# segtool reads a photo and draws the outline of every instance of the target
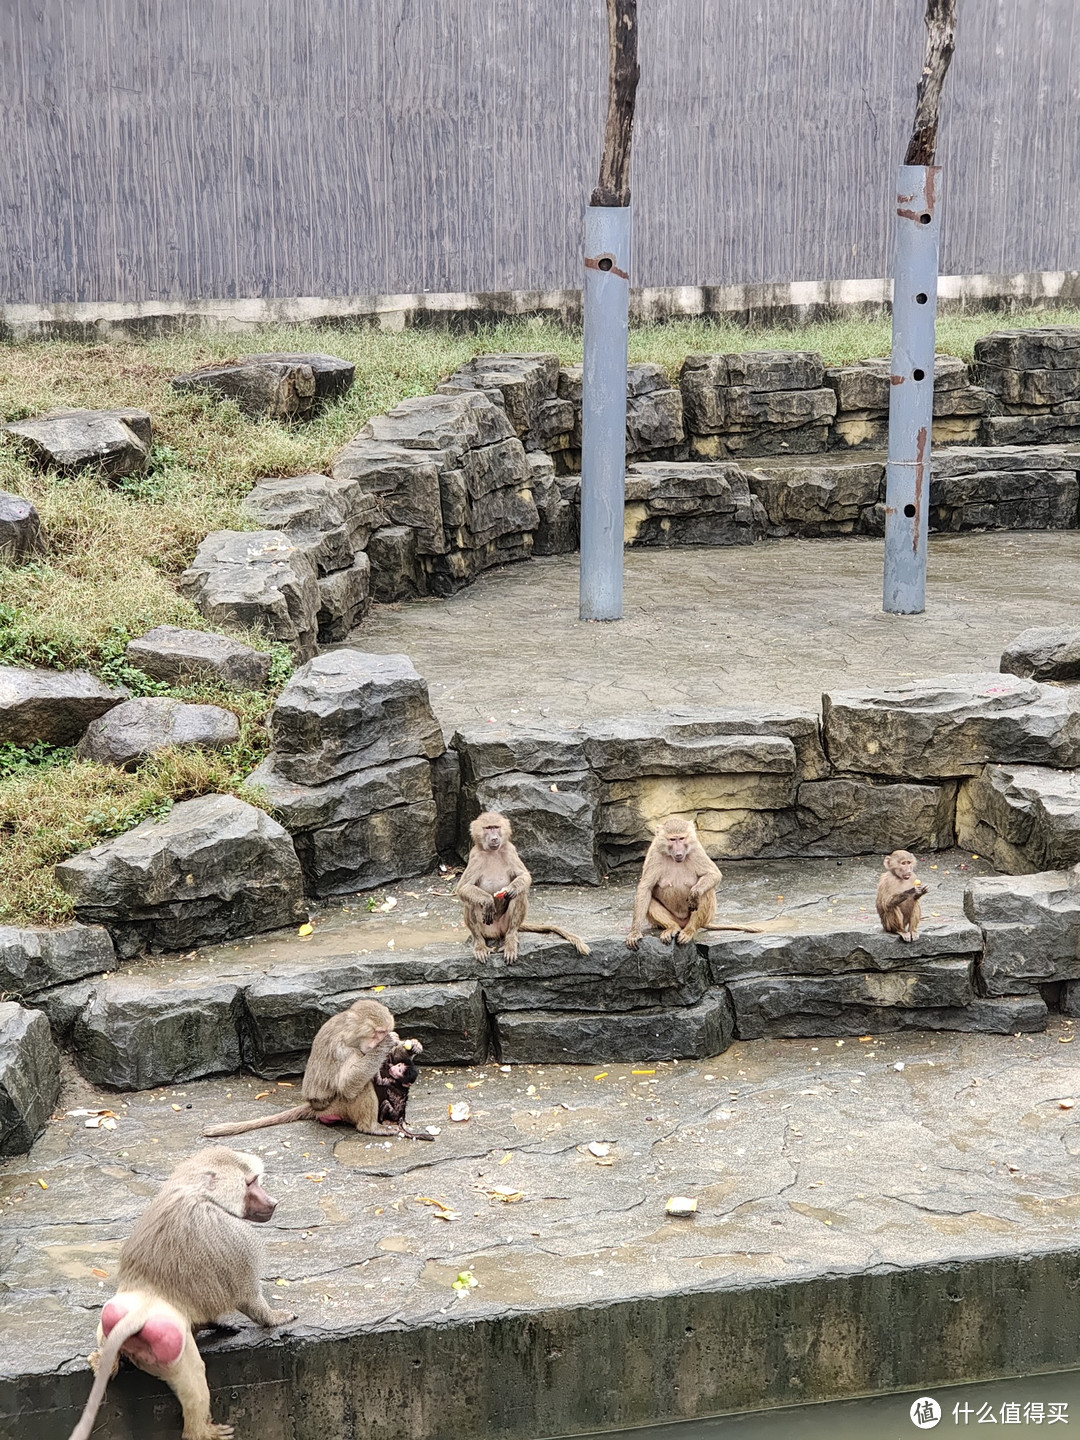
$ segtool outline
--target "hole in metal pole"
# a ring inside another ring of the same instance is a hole
[[[613,260],[609,257],[602,257],[597,263],[598,269],[605,272],[610,271],[613,267]]]
[[[921,369],[917,368],[912,371],[913,380],[920,381],[925,378],[925,372]]]
[[[904,514],[906,518],[914,518],[916,513],[916,507],[912,504],[908,504],[904,506]]]
[[[922,305],[927,303],[928,299],[928,295],[923,292],[919,292],[915,297],[916,303]]]
[[[929,213],[924,213],[919,216],[920,223],[925,225],[931,223],[932,217]]]

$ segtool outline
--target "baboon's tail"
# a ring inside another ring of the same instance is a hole
[[[518,927],[520,932],[544,934],[554,934],[574,945],[579,954],[586,955],[590,953],[589,946],[578,936],[557,925],[528,922]]]
[[[201,1133],[208,1137],[219,1137],[237,1135],[261,1128],[287,1124],[302,1120],[315,1118],[315,1112],[310,1105],[304,1104],[274,1115],[243,1122],[239,1122],[208,1127]]]

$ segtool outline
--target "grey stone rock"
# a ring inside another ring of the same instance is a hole
[[[955,842],[954,824],[956,800],[956,784],[925,785],[905,784],[874,784],[846,777],[800,784],[797,794],[798,821],[802,838],[801,852],[811,856],[852,856],[870,853],[888,853],[902,843],[905,848],[920,850],[949,849]]]
[[[555,775],[584,769],[587,765],[583,742],[585,732],[533,726],[502,726],[496,725],[456,732],[451,743],[461,757],[463,778],[469,785],[515,769],[535,775]]]
[[[764,516],[750,492],[747,476],[735,463],[709,463],[655,462],[632,464],[627,471],[624,535],[626,545],[729,544],[751,544],[764,530]]]
[[[286,779],[302,784],[317,784],[357,770],[416,755],[433,759],[445,749],[442,733],[431,711],[426,682],[417,674],[407,656],[369,654],[345,646],[317,657],[295,673],[283,690],[270,717],[275,770]]]
[[[26,1154],[49,1121],[61,1087],[60,1056],[52,1037],[48,1020],[40,1011],[26,1009],[10,1001],[0,1002],[0,1156]]]
[[[115,963],[115,954],[111,938],[103,927],[74,924],[56,929],[0,926],[0,992],[18,996],[35,994],[48,988],[112,969]]]
[[[210,533],[199,546],[191,565],[180,577],[180,589],[213,624],[255,629],[292,646],[298,657],[305,658],[314,649],[320,600],[316,567],[303,544],[292,540],[286,531],[220,532]]]
[[[435,845],[438,857],[448,860],[456,858],[458,851],[458,823],[461,788],[461,759],[456,749],[448,748],[444,753],[433,760],[430,766],[432,791],[436,809],[436,824]]]
[[[266,976],[245,987],[240,1025],[244,1064],[261,1076],[270,1078],[302,1072],[315,1034],[324,1022],[367,993],[365,989],[341,990],[342,973],[335,970],[313,970]],[[399,1033],[422,1040],[425,1064],[478,1064],[486,1060],[489,1042],[488,1022],[480,986],[474,981],[385,987],[373,996],[392,1010]]]
[[[539,555],[571,553],[578,548],[579,538],[578,510],[580,482],[557,477],[550,455],[532,451],[527,455],[529,487],[537,509],[538,523],[534,541],[534,553]]]
[[[517,354],[479,355],[457,370],[439,391],[450,394],[460,389],[475,389],[483,391],[504,409],[517,435],[526,445],[542,442],[545,429],[543,407],[556,399],[559,375],[559,357],[553,353]],[[573,419],[571,409],[569,425],[565,425],[566,430],[572,429]]]
[[[479,782],[467,817],[492,809],[505,815],[513,828],[514,842],[535,882],[554,884],[599,884],[600,878],[596,855],[596,829],[598,805],[598,785],[595,777],[586,771],[576,773],[540,776],[508,771]],[[466,834],[461,835],[462,848],[467,848]]]
[[[347,894],[430,872],[436,868],[436,811],[433,799],[411,804],[399,805],[313,831],[298,832],[293,838],[309,892],[321,897]]]
[[[834,461],[817,463],[776,461],[747,472],[746,479],[751,493],[760,500],[767,514],[771,533],[810,535],[849,534],[859,530],[870,509],[884,498],[885,464],[879,461],[868,461],[854,464]]]
[[[488,396],[478,391],[466,391],[458,394],[414,397],[404,400],[384,415],[374,416],[360,433],[360,437],[417,450],[447,452],[448,456],[461,456],[465,451],[515,437],[513,428],[504,408],[494,404]]]
[[[172,684],[179,684],[192,680],[210,680],[236,691],[264,689],[268,681],[273,657],[234,639],[208,631],[192,631],[169,626],[160,626],[128,644],[125,654],[126,661],[154,679]]]
[[[1074,446],[1080,439],[1080,401],[1062,403],[1049,411],[1010,416],[989,415],[982,421],[981,436],[986,447],[1030,446]]]
[[[308,786],[288,779],[276,771],[272,755],[247,777],[244,788],[251,787],[253,802],[270,809],[290,833],[324,828],[360,818],[400,805],[411,805],[432,799],[431,764],[424,758],[411,758],[355,771],[331,779],[320,785]]]
[[[363,550],[373,530],[385,524],[385,516],[373,495],[363,490],[358,481],[316,474],[260,480],[244,501],[244,510],[258,528],[266,530],[279,529],[287,531],[294,540],[305,543],[321,575],[351,565],[355,552]]]
[[[559,941],[538,943],[525,936],[517,960],[508,964],[500,954],[487,962],[480,978],[488,1009],[493,1012],[534,1010],[627,1011],[649,1008],[697,1005],[704,997],[708,984],[705,963],[694,945],[664,945],[655,936],[645,936],[636,951],[628,951],[623,935],[590,940],[590,955],[580,956],[572,945]]]
[[[239,740],[239,721],[233,712],[214,705],[189,704],[170,697],[145,697],[124,701],[90,724],[77,748],[78,758],[130,769],[145,759],[168,747],[223,749]]]
[[[1049,1016],[1042,997],[974,998],[955,1004],[933,1002],[932,995],[959,994],[970,993],[970,967],[962,962],[938,962],[940,972],[934,977],[896,972],[884,975],[822,977],[780,976],[740,978],[728,986],[736,1014],[736,1032],[739,1039],[850,1036],[885,1033],[910,1029],[971,1031],[1003,1034],[1044,1030]]]
[[[992,446],[966,446],[955,448],[935,449],[930,494],[931,522],[935,529],[954,531],[975,528],[1023,529],[1076,528],[1079,490],[1076,471],[1080,458],[1061,446],[1026,447]]]
[[[664,724],[665,716],[654,717],[638,716],[600,723],[590,728],[583,746],[589,764],[602,779],[610,781],[651,776],[774,775],[784,777],[785,803],[791,802],[790,778],[794,776],[796,765],[795,747],[787,736],[763,734],[693,734]]]
[[[882,690],[867,688],[823,695],[823,725],[826,752],[838,770],[920,780],[974,775],[988,762],[1017,762],[1071,767],[1080,764],[1080,709],[1070,693],[1007,675],[986,673],[904,682]]]
[[[668,1009],[597,1013],[554,1011],[503,1012],[495,1018],[496,1051],[503,1062],[529,1064],[576,1064],[629,1063],[689,1058],[698,1059],[719,1055],[730,1046],[734,1031],[731,1004],[726,991],[710,991],[698,1005]]]
[[[1080,1016],[1080,983],[1073,981],[1066,983],[1062,986],[1059,1003],[1061,1012],[1067,1016],[1075,1017]]]
[[[1006,370],[1021,371],[1035,369],[1080,369],[1080,326],[1045,326],[992,332],[976,340],[973,353],[976,364],[986,368],[987,378],[983,382],[988,385],[995,372]]]
[[[371,587],[374,598],[384,603],[390,603],[401,598],[426,593],[426,584],[417,560],[416,531],[406,526],[397,525],[378,529],[369,539],[367,552],[371,569]]]
[[[317,617],[319,642],[323,644],[342,642],[362,620],[370,607],[371,567],[367,553],[359,552],[350,566],[319,578],[320,605]]]
[[[40,519],[36,508],[30,501],[19,495],[0,490],[0,564],[18,564],[36,554],[42,547]]]
[[[244,414],[252,418],[263,416],[286,421],[307,420],[328,404],[346,394],[354,382],[355,365],[337,357],[315,353],[297,354],[276,352],[247,356],[235,362],[207,367],[173,379],[172,386],[179,391],[209,391],[221,398],[234,400]]]
[[[722,736],[782,736],[790,740],[796,752],[796,776],[802,780],[823,778],[832,773],[822,747],[819,717],[815,710],[758,705],[704,710],[687,709],[664,712],[654,718],[662,724],[664,734],[677,743],[684,739],[705,740]]]
[[[957,807],[957,830],[960,843],[989,858],[998,870],[1008,873],[1023,873],[1057,868],[1080,862],[1080,773],[1033,766],[990,766],[962,786]]]
[[[867,1029],[874,1034],[878,1012],[891,1010],[956,1009],[966,1006],[974,997],[972,961],[967,958],[924,960],[917,969],[843,973],[824,976],[788,975],[747,975],[732,979],[728,986],[735,1011],[739,1039],[777,1038],[834,1033],[831,1024],[838,1022],[842,1027],[850,1017],[845,1014],[852,1007],[860,1017],[869,1016]],[[892,1028],[886,1018],[884,1028]]]
[[[1000,668],[1002,672],[1040,681],[1054,681],[1068,683],[1080,680],[1080,628],[1063,625],[1048,627],[1032,627],[1024,630],[1011,641],[1002,653]]]
[[[626,452],[628,456],[677,450],[684,442],[682,397],[680,391],[669,383],[661,366],[652,364],[639,364],[629,366],[626,432]]]
[[[1037,994],[1040,984],[1080,980],[1080,873],[1073,869],[1018,876],[994,876],[971,881],[964,893],[964,913],[981,929],[984,953],[977,967],[981,990],[988,995]]]
[[[111,688],[87,672],[79,671],[68,672],[0,666],[0,742],[28,746],[40,741],[57,746],[71,745],[78,741],[90,724],[126,698],[127,692]]]
[[[697,941],[697,947],[708,962],[713,983],[720,984],[747,976],[822,976],[866,972],[917,972],[925,963],[960,957],[970,965],[982,951],[982,933],[976,925],[960,920],[935,923],[932,929],[923,928],[913,942],[906,943],[878,928],[876,918],[862,926],[793,920],[790,929],[757,933],[717,932]]]
[[[107,924],[122,958],[143,950],[179,950],[208,941],[240,937],[290,925],[306,918],[301,870],[289,835],[271,816],[231,796],[212,795],[174,805],[166,819],[147,821],[56,866],[56,878],[73,900],[80,921]]]
[[[367,508],[382,517],[375,526],[404,526],[414,531],[417,552],[424,555],[442,554],[446,548],[440,481],[441,471],[461,462],[460,453],[452,463],[441,453],[432,454],[428,447],[411,447],[408,442],[390,443],[369,436],[369,425],[339,453],[333,464],[332,473],[335,481],[356,483],[362,496],[368,497]]]
[[[145,980],[116,977],[95,983],[71,1027],[69,1042],[79,1071],[91,1082],[122,1090],[137,1090],[183,1082],[239,1069],[241,1056],[238,1028],[239,994],[236,985],[229,982],[176,985],[147,984]]]
[[[3,426],[2,430],[40,465],[71,473],[97,466],[106,478],[114,480],[142,471],[146,465],[151,447],[151,418],[145,411],[129,408],[109,411],[79,410],[60,410]]]

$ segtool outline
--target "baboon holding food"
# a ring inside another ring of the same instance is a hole
[[[288,1311],[271,1309],[261,1293],[262,1242],[248,1222],[265,1223],[271,1219],[277,1203],[262,1187],[263,1165],[257,1157],[217,1145],[199,1151],[175,1168],[122,1247],[118,1270],[118,1293],[104,1306],[98,1333],[100,1349],[90,1359],[96,1373],[91,1393],[70,1440],[88,1440],[109,1380],[124,1354],[140,1368],[170,1384],[183,1408],[183,1440],[229,1440],[234,1428],[213,1422],[204,1363],[192,1332],[238,1310],[263,1326],[281,1325],[294,1317]]]
[[[909,943],[916,938],[921,918],[921,898],[929,889],[914,878],[916,858],[907,850],[896,850],[883,860],[884,872],[879,880],[876,896],[876,908],[884,930],[898,935],[902,941]]]
[[[464,906],[464,921],[474,941],[474,953],[477,959],[486,960],[491,953],[488,941],[502,942],[503,954],[508,962],[518,957],[518,933],[554,934],[573,944],[580,954],[589,954],[589,948],[581,938],[556,925],[527,922],[528,894],[532,880],[511,840],[511,826],[505,816],[496,812],[484,812],[470,824],[471,847],[465,869],[457,884],[456,893]]]

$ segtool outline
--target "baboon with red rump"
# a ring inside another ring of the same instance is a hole
[[[108,1383],[124,1355],[141,1369],[165,1381],[177,1395],[183,1410],[183,1440],[230,1440],[234,1427],[213,1422],[204,1363],[193,1334],[237,1310],[267,1328],[294,1318],[291,1312],[272,1309],[261,1294],[262,1244],[251,1225],[269,1222],[278,1203],[262,1187],[263,1166],[258,1157],[218,1146],[202,1149],[175,1168],[120,1250],[117,1293],[103,1308],[98,1334],[100,1349],[89,1358],[96,1373],[89,1399],[69,1440],[88,1440]]]
[[[506,817],[496,812],[484,812],[470,824],[471,850],[455,892],[464,905],[464,921],[473,939],[476,959],[486,960],[492,952],[488,942],[501,943],[506,961],[517,959],[519,933],[554,934],[574,945],[579,954],[589,955],[589,947],[580,937],[556,925],[528,922],[528,892],[533,881],[511,840],[511,826]]]

